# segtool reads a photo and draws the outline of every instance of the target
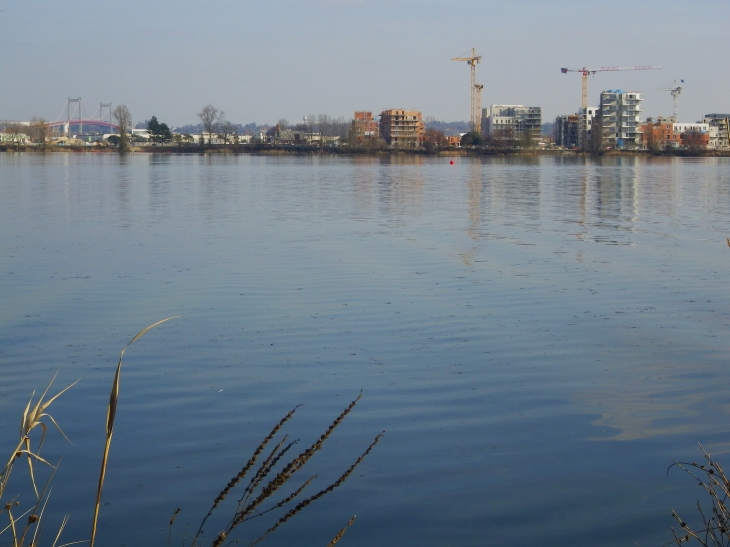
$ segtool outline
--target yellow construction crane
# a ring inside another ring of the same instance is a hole
[[[476,66],[480,61],[482,57],[476,54],[476,50],[472,47],[470,56],[457,57],[450,60],[455,61],[463,61],[467,62],[471,69],[471,83],[470,87],[471,99],[471,123],[472,131],[480,132],[481,128],[481,92],[483,85],[476,83]]]
[[[582,108],[581,113],[584,113],[587,106],[588,86],[587,81],[589,75],[593,75],[597,72],[608,71],[642,70],[659,69],[662,67],[652,65],[648,66],[614,66],[595,68],[570,69],[566,68],[561,68],[561,73],[578,72],[582,73]]]
[[[672,118],[675,123],[677,122],[678,108],[678,98],[682,91],[682,87],[678,85],[676,79],[671,82],[665,85],[658,89],[662,91],[668,91],[671,93],[673,100],[673,116]],[[683,83],[684,83],[684,80],[679,80]]]

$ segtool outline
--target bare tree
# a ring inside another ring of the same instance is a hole
[[[316,125],[317,117],[315,114],[311,114],[305,118],[304,122],[307,127],[309,146],[313,146],[314,137],[313,136],[316,130],[315,125]]]
[[[131,114],[126,105],[118,105],[113,112],[113,116],[117,123],[120,132],[118,149],[121,154],[129,150],[129,137],[128,130],[132,124],[132,119]]]
[[[25,127],[18,123],[15,122],[5,123],[4,132],[11,136],[11,140],[16,146],[18,149],[23,139],[25,133]]]
[[[425,130],[424,139],[424,147],[427,152],[438,152],[441,148],[445,148],[447,145],[447,141],[443,131],[430,128]]]
[[[217,132],[220,121],[225,114],[212,105],[208,104],[202,108],[202,111],[198,115],[204,128],[204,132],[208,133],[208,144],[212,145],[212,133]]]
[[[223,140],[224,144],[228,144],[229,139],[231,139],[235,130],[232,124],[228,121],[222,120],[218,125],[218,137]]]
[[[37,117],[33,117],[31,121],[30,130],[30,137],[34,143],[42,145],[44,150],[50,135],[50,127],[45,119]]]
[[[680,137],[683,145],[689,150],[693,152],[696,152],[707,147],[708,138],[707,134],[701,132],[693,129],[682,133]]]
[[[318,128],[320,135],[320,147],[322,147],[327,139],[330,135],[332,127],[332,121],[331,117],[326,114],[319,114],[317,117],[317,122]]]

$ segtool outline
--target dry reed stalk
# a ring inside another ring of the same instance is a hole
[[[176,519],[178,514],[180,513],[181,509],[179,506],[173,513],[171,517],[169,522],[168,533],[168,547],[170,547],[171,543],[171,530],[174,523]]]
[[[706,515],[698,501],[696,505],[703,525],[698,529],[694,529],[673,510],[672,516],[678,523],[682,531],[679,535],[672,527],[670,529],[674,539],[663,546],[688,542],[693,539],[704,547],[726,547],[730,545],[730,509],[727,504],[730,497],[730,482],[719,462],[712,457],[710,453],[700,445],[706,464],[700,464],[693,462],[674,462],[667,471],[676,466],[683,470],[697,481],[709,496],[712,509],[712,516]]]
[[[152,329],[179,316],[173,316],[154,323],[146,327],[134,336],[121,351],[118,363],[112,385],[108,408],[105,447],[103,452],[95,506],[94,509],[91,534],[90,539],[90,547],[94,547],[102,491],[108,460],[119,394],[119,383],[123,356],[127,348],[137,340]]]

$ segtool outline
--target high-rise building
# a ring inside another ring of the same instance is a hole
[[[601,92],[600,106],[601,146],[605,148],[621,148],[634,149],[640,146],[642,136],[639,129],[641,124],[640,119],[642,98],[641,93],[633,91],[613,90]]]
[[[398,148],[416,148],[422,146],[425,132],[425,128],[421,111],[416,111],[393,109],[382,111],[380,115],[380,135],[388,145]]]

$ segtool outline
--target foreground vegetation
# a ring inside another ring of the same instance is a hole
[[[360,395],[344,409],[315,442],[293,457],[288,454],[294,450],[299,441],[290,441],[288,435],[281,435],[281,430],[294,415],[299,405],[287,413],[260,442],[250,457],[213,499],[209,512],[203,517],[189,547],[219,547],[235,537],[235,530],[243,524],[266,516],[274,518],[266,530],[248,545],[256,545],[307,507],[345,482],[382,437],[383,433],[378,434],[361,455],[333,482],[311,495],[304,493],[317,476],[311,476],[301,479],[297,474],[316,453],[322,449],[325,442],[360,400]],[[35,547],[40,544],[45,521],[44,517],[50,494],[50,486],[60,462],[52,464],[40,455],[50,424],[67,438],[48,410],[54,401],[78,382],[73,383],[47,399],[53,380],[34,403],[34,391],[22,414],[19,441],[0,474],[0,516],[5,515],[9,522],[0,532],[10,536],[12,547]],[[80,540],[61,544],[60,539],[69,518],[65,516],[51,541],[43,541],[52,547],[63,547],[87,542],[93,547],[96,539],[98,518],[119,397],[119,383],[124,353],[129,346],[153,328],[174,318],[169,318],[150,325],[134,336],[121,352],[113,380],[107,413],[106,436],[89,539]],[[23,459],[27,460],[31,502],[22,504],[19,493],[6,498],[9,481],[16,464]],[[327,545],[331,547],[339,541],[355,520],[354,515]],[[38,483],[38,466],[51,470],[44,483]],[[222,525],[210,522],[219,512],[228,510],[228,515],[222,515]],[[171,530],[179,512],[179,507],[172,515],[169,524]],[[206,535],[204,526],[217,529],[215,533]]]
[[[730,481],[721,465],[710,453],[700,446],[703,456],[704,463],[690,462],[675,462],[669,469],[676,467],[682,469],[698,483],[709,499],[709,509],[705,507],[698,500],[696,505],[699,517],[699,523],[695,526],[688,524],[677,512],[672,511],[672,517],[678,522],[679,530],[671,529],[674,540],[664,546],[693,541],[705,547],[730,547]]]

